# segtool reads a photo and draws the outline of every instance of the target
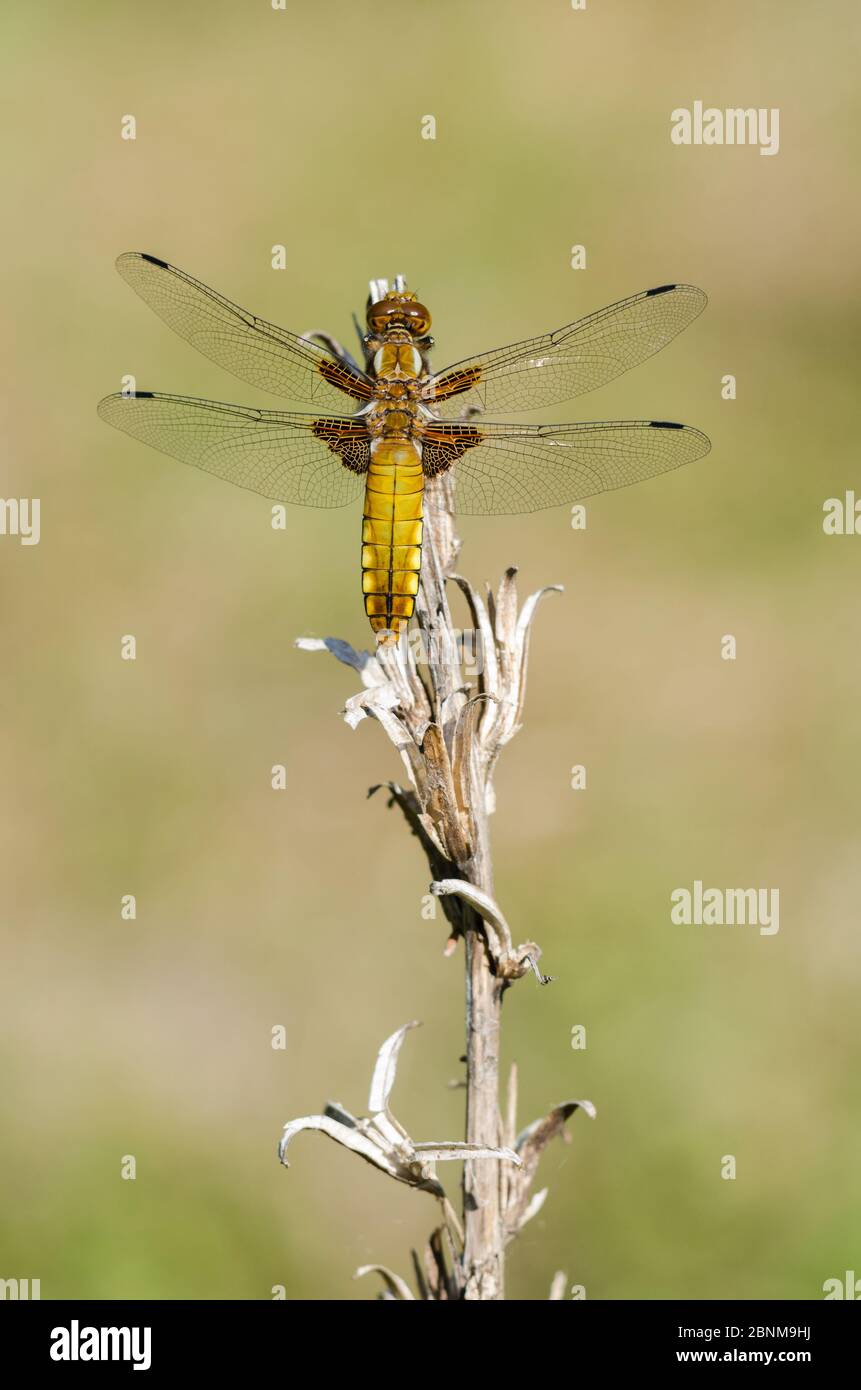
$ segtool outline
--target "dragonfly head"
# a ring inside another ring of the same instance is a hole
[[[372,336],[383,336],[396,329],[406,330],[411,336],[422,337],[426,335],[431,325],[431,316],[426,307],[419,302],[414,294],[406,291],[400,292],[389,292],[382,300],[369,304],[367,312],[367,323]]]

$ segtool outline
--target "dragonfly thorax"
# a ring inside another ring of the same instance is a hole
[[[399,381],[414,380],[422,370],[423,364],[420,352],[407,341],[405,342],[387,342],[376,351],[373,358],[374,371],[378,379],[385,381]]]

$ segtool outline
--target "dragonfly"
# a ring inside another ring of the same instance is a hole
[[[520,514],[565,504],[654,477],[705,456],[711,441],[696,428],[665,420],[606,421],[563,424],[505,423],[485,418],[487,412],[517,413],[553,406],[607,384],[662,349],[700,314],[708,299],[692,284],[667,284],[640,292],[552,332],[510,344],[434,372],[430,366],[431,314],[400,277],[371,282],[360,363],[327,333],[296,335],[237,306],[179,268],[145,253],[125,253],[116,262],[121,276],[165,323],[196,349],[243,381],[312,410],[269,410],[151,391],[119,392],[100,401],[99,414],[109,424],[168,455],[278,502],[323,508],[340,508],[363,498],[361,563],[363,604],[378,643],[396,644],[413,615],[421,572],[423,494],[428,480],[451,471],[457,512],[464,514]]]

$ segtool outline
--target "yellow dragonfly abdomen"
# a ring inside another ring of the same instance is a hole
[[[405,629],[413,613],[421,566],[423,475],[420,446],[411,439],[380,438],[372,442],[366,483],[362,535],[362,584],[366,613],[380,642],[394,642]]]

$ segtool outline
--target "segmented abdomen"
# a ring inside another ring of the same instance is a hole
[[[421,564],[423,475],[420,448],[410,440],[379,439],[372,444],[366,485],[362,537],[362,580],[365,608],[375,633],[391,633],[393,637],[378,640],[395,640],[406,627],[413,613]]]

